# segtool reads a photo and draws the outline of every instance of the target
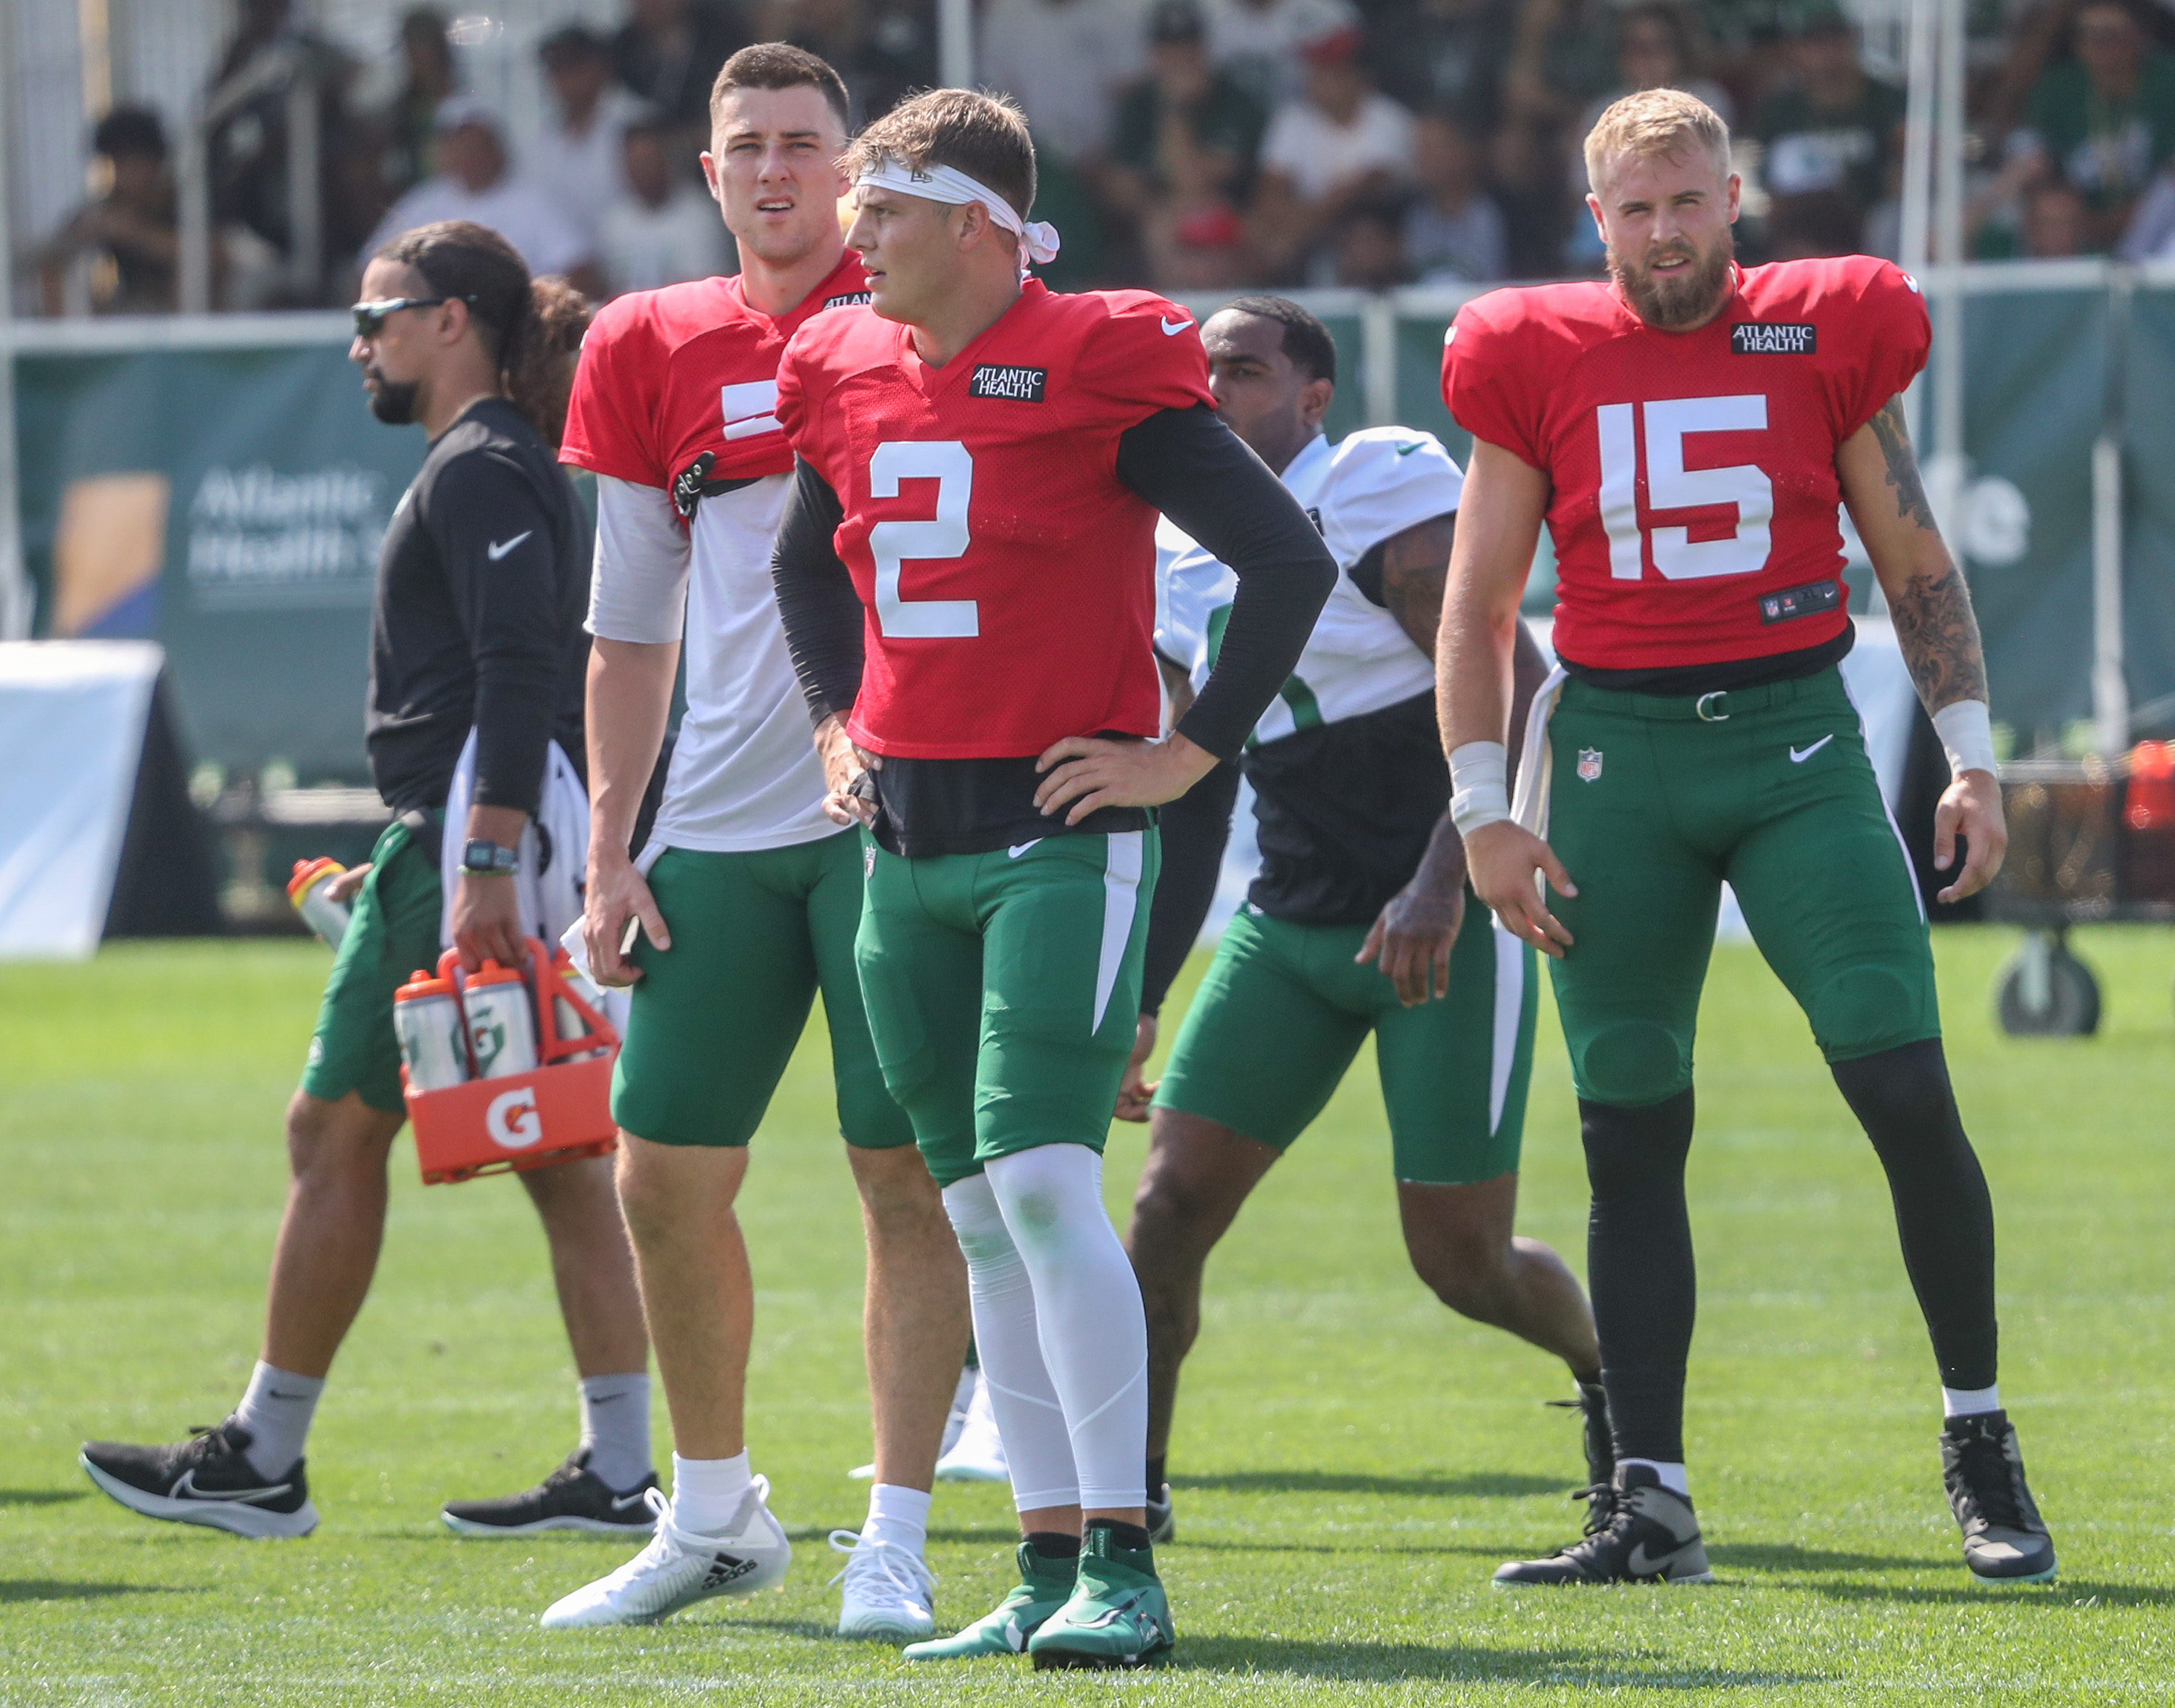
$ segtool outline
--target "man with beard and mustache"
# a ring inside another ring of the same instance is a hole
[[[1941,901],[1973,894],[1995,876],[2005,846],[1978,635],[1962,577],[1934,525],[1904,424],[1901,393],[1926,359],[1929,321],[1912,279],[1863,256],[1738,268],[1729,235],[1740,197],[1723,121],[1693,95],[1657,89],[1610,106],[1585,142],[1592,211],[1614,280],[1499,291],[1462,310],[1445,348],[1445,399],[1474,436],[1444,602],[1439,705],[1473,887],[1508,929],[1550,955],[1592,1188],[1588,1267],[1618,1467],[1581,1539],[1548,1559],[1505,1564],[1503,1585],[1711,1581],[1684,1467],[1683,1397],[1695,1290],[1683,1175],[1693,1126],[1692,1037],[1722,881],[1732,884],[1763,954],[1803,1009],[1836,1082],[1886,1169],[1905,1261],[1933,1341],[1943,1396],[1943,1478],[1973,1580],[1993,1584],[2050,1580],[2056,1561],[1997,1391],[1993,1217],[1987,1184],[1959,1119],[1942,1051],[1927,924],[1912,866],[1883,804],[1838,663],[1852,644],[1836,507],[1847,504],[1886,596],[1903,654],[1947,751],[1954,777],[1936,812],[1935,865],[1956,871]],[[1511,652],[1519,601],[1543,519],[1559,562],[1555,671],[1532,703],[1514,810],[1505,789]]]
[[[81,1462],[100,1488],[140,1515],[258,1537],[306,1536],[318,1521],[306,1484],[303,1449],[328,1369],[370,1288],[384,1230],[388,1151],[406,1116],[393,1014],[396,989],[453,946],[466,968],[520,964],[524,935],[550,939],[575,918],[587,812],[580,776],[590,530],[555,453],[588,305],[561,279],[535,279],[504,238],[473,223],[446,222],[404,233],[377,252],[364,272],[351,354],[378,420],[422,427],[431,447],[384,534],[374,602],[366,733],[373,780],[393,816],[366,865],[334,881],[353,905],[285,1124],[292,1179],[272,1265],[262,1350],[246,1392],[226,1421],[177,1445],[87,1445]],[[565,1464],[529,1493],[446,1507],[449,1528],[486,1537],[567,1529],[640,1536],[652,1529],[648,1344],[609,1159],[583,1159],[520,1174],[542,1221],[580,1385],[582,1438]]]

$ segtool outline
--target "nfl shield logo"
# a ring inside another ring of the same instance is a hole
[[[1580,749],[1577,758],[1577,773],[1581,780],[1590,783],[1598,778],[1603,770],[1603,755],[1598,749]]]

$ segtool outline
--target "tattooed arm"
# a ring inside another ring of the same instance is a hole
[[[1978,630],[1964,579],[1938,529],[1923,488],[1899,394],[1841,446],[1836,458],[1842,494],[1886,597],[1900,648],[1928,713],[1988,699],[1987,677]],[[2007,843],[1998,784],[1989,772],[1972,767],[1956,773],[1936,811],[1935,867],[1944,871],[1953,864],[1958,835],[1967,843],[1965,864],[1955,883],[1939,892],[1942,902],[1959,900],[1982,888],[1999,871]]]

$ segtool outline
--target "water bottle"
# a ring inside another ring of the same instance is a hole
[[[529,990],[520,970],[500,968],[495,961],[486,960],[480,969],[466,979],[462,995],[476,1078],[485,1079],[528,1072],[538,1067],[539,1060],[534,1011]]]
[[[329,881],[348,870],[342,864],[328,858],[296,861],[286,891],[290,903],[310,928],[337,954],[350,921],[350,910],[345,903],[332,899],[327,892]]]
[[[563,1045],[577,1038],[590,1035],[590,1028],[572,1004],[564,995],[553,995],[554,1028],[556,1042]],[[554,972],[563,981],[570,981],[575,975],[575,969],[567,952],[561,946],[556,951],[553,959]],[[559,1060],[568,1063],[590,1060],[606,1053],[605,1047],[600,1046],[561,1057]]]
[[[469,1079],[462,1011],[451,981],[419,969],[395,994],[393,1019],[410,1087],[418,1091],[438,1090]]]

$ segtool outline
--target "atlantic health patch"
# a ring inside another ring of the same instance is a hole
[[[1745,322],[1733,323],[1731,328],[1733,353],[1739,355],[1810,355],[1816,352],[1817,327],[1810,323]]]
[[[974,397],[1040,403],[1044,399],[1049,370],[1043,367],[984,363],[975,366],[970,377],[969,393]]]

